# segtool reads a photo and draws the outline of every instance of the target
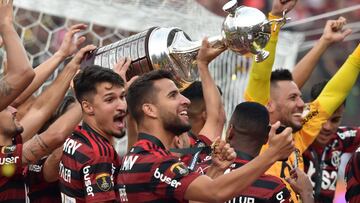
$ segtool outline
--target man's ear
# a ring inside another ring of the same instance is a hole
[[[174,136],[173,139],[173,144],[175,148],[182,148],[181,142],[179,136]]]
[[[226,134],[226,142],[230,142],[234,136],[234,129],[232,124],[231,123],[227,129]]]
[[[156,106],[152,104],[146,103],[142,105],[142,109],[145,115],[146,115],[152,118],[157,118],[158,116],[158,111]]]
[[[276,108],[275,109],[275,105],[274,101],[270,100],[266,105],[265,107],[266,107],[269,113],[273,113],[274,112]]]
[[[85,113],[85,114],[93,116],[94,115],[95,115],[94,109],[91,103],[85,100],[83,101],[81,101],[81,105],[83,110]]]

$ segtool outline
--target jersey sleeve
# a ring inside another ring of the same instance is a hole
[[[337,135],[340,139],[343,144],[343,152],[346,153],[353,153],[360,145],[360,128],[358,127],[347,127],[343,126],[345,127],[340,127],[338,130]]]
[[[103,156],[93,156],[93,158],[83,165],[81,169],[81,173],[83,181],[83,186],[85,193],[85,198],[86,202],[90,202],[109,201],[116,199],[116,195],[114,189],[114,184],[113,180],[114,178],[113,176],[115,168],[113,168],[112,160],[110,158]]]
[[[355,83],[357,78],[360,71],[360,44],[355,50],[349,57],[343,65],[327,84],[317,99],[310,104],[307,109],[304,110],[303,128],[299,132],[300,136],[296,136],[295,139],[296,146],[300,151],[301,154],[310,146],[315,139],[319,132],[323,123],[324,123],[344,101],[349,92]]]
[[[286,187],[285,184],[281,184],[274,192],[274,195],[270,198],[269,203],[290,203],[291,201],[291,196],[289,191]]]
[[[354,50],[354,51],[348,58],[342,66],[337,72],[331,79],[325,87],[317,99],[316,99],[328,114],[332,115],[337,108],[342,104],[352,88],[356,81],[360,71],[360,45]]]
[[[281,26],[277,26],[274,31],[274,25],[273,23],[271,30],[272,31],[270,39],[268,43],[264,49],[269,52],[268,58],[261,62],[257,62],[253,61],[250,71],[249,79],[248,84],[246,88],[244,97],[246,101],[250,101],[257,102],[264,105],[268,103],[270,96],[270,81],[271,73],[275,58],[276,47],[278,39],[279,32]],[[274,19],[279,17],[269,14],[269,20]]]
[[[1,170],[0,177],[4,176],[6,177],[10,177],[16,174],[22,173],[22,149],[23,145],[21,144],[17,144],[15,145],[2,146],[1,148],[0,157],[0,164]]]
[[[152,190],[158,195],[165,199],[170,198],[174,198],[179,201],[183,201],[185,193],[187,189],[191,182],[195,180],[200,174],[193,172],[189,171],[186,165],[181,162],[179,162],[175,159],[168,159],[168,158],[158,163],[154,164],[152,172],[151,184]]]
[[[303,126],[301,130],[294,134],[294,137],[295,147],[299,150],[300,154],[304,154],[303,153],[313,142],[320,131],[322,126],[327,120],[329,117],[329,115],[320,104],[318,101],[314,101],[306,106],[303,113],[304,115],[303,122]]]

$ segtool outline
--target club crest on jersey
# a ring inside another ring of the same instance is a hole
[[[3,146],[1,149],[1,153],[4,154],[9,154],[13,153],[16,149],[16,145],[12,145],[10,146]]]
[[[180,176],[184,176],[188,175],[189,171],[188,169],[183,163],[179,162],[174,164],[170,167],[171,173],[172,171],[175,175]]]
[[[332,165],[336,167],[337,169],[340,165],[341,155],[341,152],[339,151],[334,151],[332,152],[331,161]]]
[[[96,177],[96,183],[100,190],[105,191],[109,191],[111,189],[112,185],[111,176],[109,175],[111,174],[103,173],[97,176]]]

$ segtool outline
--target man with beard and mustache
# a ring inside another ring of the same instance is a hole
[[[2,173],[0,175],[0,201],[25,201],[25,190],[23,178],[23,166],[37,161],[46,155],[50,154],[54,149],[62,145],[67,136],[80,120],[81,114],[80,108],[64,115],[46,131],[38,135],[36,133],[44,123],[51,115],[61,101],[68,88],[73,77],[80,67],[80,62],[85,52],[89,51],[95,48],[94,46],[86,46],[78,52],[68,64],[64,68],[53,83],[39,96],[29,111],[21,120],[21,125],[16,118],[16,109],[10,106],[0,112],[0,145],[2,152],[0,155],[0,168]]]
[[[78,74],[74,77],[74,88],[76,97],[81,105],[83,114],[83,123],[74,130],[72,135],[66,140],[63,146],[63,154],[61,158],[59,174],[60,186],[61,194],[63,202],[111,202],[115,200],[114,183],[115,172],[119,166],[118,156],[111,143],[112,137],[119,137],[123,135],[124,121],[126,115],[127,105],[125,98],[125,87],[124,80],[116,73],[113,70],[94,65],[85,68]]]
[[[299,167],[303,170],[304,169],[302,157],[303,152],[309,147],[320,131],[321,127],[334,112],[341,105],[355,83],[360,70],[360,44],[348,58],[343,65],[326,86],[317,99],[305,107],[304,102],[301,97],[301,93],[295,82],[293,81],[291,73],[287,70],[282,69],[276,70],[271,73],[272,63],[263,65],[260,63],[255,63],[250,72],[249,80],[245,95],[247,101],[255,101],[267,106],[270,114],[270,124],[280,120],[282,125],[293,129],[294,133],[294,139],[297,150],[287,161],[277,162],[267,173],[283,178],[289,177],[292,167]],[[271,39],[267,47],[274,54],[276,39]],[[296,194],[288,187],[292,192],[292,200],[297,202]],[[334,29],[340,33],[345,34],[345,31],[342,31],[342,25],[338,30]],[[263,147],[265,151],[267,146]]]
[[[294,150],[292,141],[290,128],[285,129],[281,134],[275,135],[276,125],[272,129],[269,142],[271,146],[266,153],[256,158],[243,167],[225,175],[221,175],[215,179],[188,170],[187,166],[181,162],[169,150],[172,144],[174,137],[186,132],[191,128],[187,114],[187,111],[190,101],[180,93],[175,84],[173,75],[169,72],[164,70],[158,70],[144,74],[132,83],[128,89],[127,100],[129,107],[129,112],[137,123],[139,135],[138,140],[122,160],[120,171],[116,183],[115,191],[118,192],[118,199],[122,202],[185,202],[189,201],[218,202],[223,202],[234,197],[248,186],[267,170],[275,161],[286,157]],[[227,160],[235,157],[229,145],[222,141],[215,147],[214,153],[225,154]]]

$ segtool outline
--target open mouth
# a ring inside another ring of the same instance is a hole
[[[293,116],[296,117],[300,117],[301,118],[302,117],[302,113],[293,113]]]
[[[118,128],[124,128],[125,126],[124,121],[125,115],[121,114],[117,114],[116,117],[115,115],[113,120],[115,124]]]
[[[180,112],[179,115],[183,117],[188,118],[188,114],[186,110],[184,110]]]

